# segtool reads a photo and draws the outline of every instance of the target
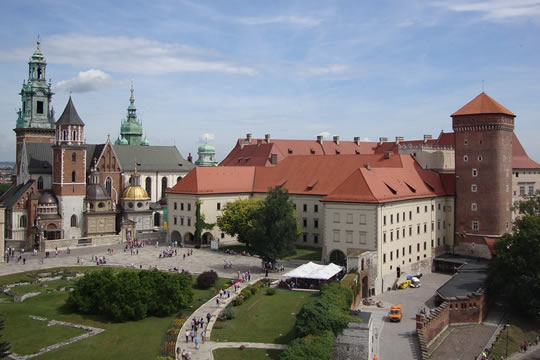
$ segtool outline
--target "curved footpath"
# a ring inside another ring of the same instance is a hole
[[[194,341],[185,342],[185,334],[186,330],[191,330],[191,321],[194,317],[199,319],[203,318],[206,323],[206,317],[209,312],[212,316],[206,330],[206,339],[210,339],[212,329],[220,312],[235,298],[239,295],[241,290],[247,286],[255,283],[264,277],[252,274],[251,281],[245,283],[241,283],[240,287],[236,293],[233,292],[229,298],[220,298],[220,303],[218,307],[216,304],[216,298],[219,298],[219,294],[208,301],[196,310],[192,314],[185,322],[177,338],[176,347],[191,353],[191,360],[214,360],[212,350],[220,348],[238,348],[242,346],[249,348],[279,349],[281,350],[286,349],[287,345],[274,344],[270,343],[229,342],[215,342],[207,340],[204,344],[200,340],[199,349],[196,349]],[[200,339],[201,329],[197,333]]]

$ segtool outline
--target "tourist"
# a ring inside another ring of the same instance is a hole
[[[187,344],[189,339],[190,333],[190,331],[188,330],[186,330],[185,335],[186,342]]]
[[[201,339],[203,344],[205,343],[206,331],[207,330],[203,330],[201,333]]]
[[[191,340],[192,343],[194,340],[195,334],[194,330],[191,330],[190,334]]]
[[[220,302],[218,297],[216,297],[216,304],[218,308],[219,306]]]
[[[199,349],[199,337],[197,336],[196,335],[194,340],[195,346],[196,347],[194,348]]]
[[[209,313],[207,313],[207,327],[209,322],[210,322],[212,315]]]
[[[181,354],[181,350],[180,347],[177,347],[176,350],[176,359],[179,359]]]

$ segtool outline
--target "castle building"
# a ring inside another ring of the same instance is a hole
[[[45,249],[116,243],[144,234],[147,239],[162,235],[166,224],[164,217],[167,209],[165,191],[189,172],[194,165],[184,159],[175,146],[150,146],[148,141],[142,137],[142,124],[137,118],[132,86],[126,120],[122,122],[121,130],[122,142],[116,146],[109,139],[103,144],[87,144],[85,138],[85,125],[78,113],[71,96],[59,120],[55,121],[52,100],[51,82],[45,82],[46,64],[39,42],[29,62],[28,79],[24,82],[21,92],[22,109],[18,110],[15,131],[16,136],[17,170],[16,183],[0,197],[0,207],[5,207],[5,224],[3,228],[6,246],[17,248],[36,248]],[[133,192],[135,180],[139,189],[144,182],[144,196],[136,199],[128,195]],[[129,208],[134,200],[144,200],[143,207]]]
[[[198,166],[217,166],[218,164],[215,157],[216,152],[215,151],[215,147],[206,143],[198,147],[198,154],[199,158],[195,161],[195,165]]]

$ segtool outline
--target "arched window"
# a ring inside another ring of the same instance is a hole
[[[163,177],[161,183],[162,183],[161,196],[163,199],[165,196],[165,192],[167,189],[167,178],[165,177]]]
[[[107,177],[106,182],[105,180],[105,184],[106,190],[108,195],[111,196],[112,190],[112,181],[110,177]]]
[[[71,216],[71,222],[70,220],[71,227],[77,227],[77,217],[75,214]]]
[[[40,176],[37,181],[37,188],[38,190],[42,190],[44,187],[43,178]]]
[[[72,171],[72,181],[74,184],[76,177],[76,172],[74,171]]]
[[[179,182],[182,178],[182,176],[178,176],[177,178],[177,182]]]
[[[76,162],[76,159],[77,157],[75,152],[73,152],[72,155],[72,162]]]
[[[23,228],[26,227],[27,224],[26,217],[25,215],[22,215],[19,220],[19,227]]]
[[[147,177],[145,180],[145,188],[147,193],[150,198],[152,198],[152,181],[151,177]]]
[[[68,134],[67,130],[64,130],[63,133],[63,140],[66,141],[68,140]]]
[[[77,133],[74,129],[74,131],[72,131],[72,140],[75,140],[73,141],[77,140]]]

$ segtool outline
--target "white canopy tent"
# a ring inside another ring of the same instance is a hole
[[[310,262],[309,263],[302,265],[297,268],[282,275],[283,277],[319,280],[329,280],[344,269],[344,267],[331,263],[327,265],[321,265]]]

